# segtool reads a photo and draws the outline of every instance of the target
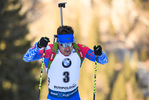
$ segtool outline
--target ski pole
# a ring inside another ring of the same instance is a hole
[[[57,38],[57,35],[54,35],[53,41],[53,45],[55,42],[55,38]]]
[[[58,7],[60,7],[60,11],[61,21],[61,26],[63,26],[63,19],[62,8],[66,8],[65,7],[66,2],[62,3],[60,3],[59,2]]]
[[[44,46],[43,55],[42,62],[41,71],[40,78],[39,89],[38,96],[38,100],[40,99],[40,93],[42,81],[43,70],[44,62],[45,52],[45,48]]]
[[[96,80],[97,68],[97,55],[95,55],[95,66],[94,79],[94,87],[93,96],[93,100],[95,100],[96,87]]]

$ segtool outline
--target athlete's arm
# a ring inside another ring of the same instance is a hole
[[[97,56],[97,63],[104,64],[108,63],[108,59],[106,53],[102,51],[102,54],[99,56]],[[95,61],[95,55],[93,51],[94,50],[89,49],[85,56],[86,58],[92,61]]]
[[[77,45],[80,47],[80,48],[83,54],[84,58],[86,58],[90,60],[91,61],[95,61],[95,56],[94,51],[87,47],[80,44]],[[97,63],[104,64],[108,63],[108,59],[106,53],[102,51],[102,54],[99,56],[97,56]]]
[[[37,43],[35,43],[33,47],[29,48],[28,51],[24,54],[23,59],[24,61],[28,62],[38,60],[42,58],[42,56],[40,52],[39,53],[40,48],[37,47]]]

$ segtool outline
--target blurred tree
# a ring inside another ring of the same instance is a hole
[[[131,74],[130,79],[126,84],[127,90],[128,100],[133,100],[131,99],[136,100],[143,100],[143,95],[140,90],[139,87],[139,79],[137,77],[137,73],[139,64],[138,60],[139,62],[138,55],[137,51],[134,51],[133,54],[131,61],[130,67],[131,69],[130,68]]]
[[[108,59],[110,59],[107,65],[106,64],[107,68],[108,69],[104,70],[106,76],[106,80],[107,79],[109,84],[110,84],[113,78],[116,67],[116,62],[117,64],[116,58],[114,54],[115,53],[110,53],[108,57]]]
[[[107,66],[105,70],[104,69],[104,73],[106,77],[106,81],[105,85],[106,83],[109,89],[109,93],[106,93],[109,95],[106,96],[106,100],[109,100],[111,98],[111,94],[114,86],[114,84],[117,79],[117,78],[119,71],[116,71],[116,68],[117,60],[114,54],[115,53],[110,53],[108,57],[109,61],[107,65],[105,66]]]
[[[135,74],[138,70],[139,63],[138,52],[137,51],[133,51],[133,54],[131,64],[132,67]]]
[[[118,77],[114,85],[113,91],[112,92],[111,99],[109,100],[127,100],[126,89],[125,83],[126,83],[125,79],[122,73],[121,72],[118,76]]]
[[[144,46],[141,50],[141,61],[143,61],[147,60],[147,50]]]
[[[129,84],[130,82],[131,88],[128,89],[130,90],[131,89],[132,94],[131,95],[128,93],[127,92],[128,96],[133,96],[134,99],[139,100],[144,100],[143,97],[144,99],[143,94],[142,92],[141,94],[141,92],[138,85],[140,84],[138,84],[139,82],[138,81],[140,80],[136,80],[136,72],[132,74],[131,78]]]
[[[126,53],[125,56],[125,58],[123,66],[122,72],[126,81],[129,81],[131,76],[132,72],[130,64],[130,60],[129,53]]]
[[[21,11],[22,5],[20,0],[1,0],[0,3],[0,96],[1,100],[33,100],[37,99],[38,95],[38,88],[35,88],[35,86],[38,86],[39,82],[39,81],[35,79],[35,75],[31,73],[33,72],[32,71],[35,67],[39,68],[41,66],[37,67],[37,63],[31,62],[33,63],[27,63],[23,61],[23,56],[24,54],[30,46],[30,41],[27,41],[25,37],[27,35],[28,31],[27,26],[27,22],[24,21],[26,14],[20,15],[19,14],[20,9]]]

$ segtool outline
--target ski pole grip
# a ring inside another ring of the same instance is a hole
[[[57,38],[57,35],[54,35],[53,41],[53,45],[55,42],[55,38]]]
[[[98,45],[96,45],[93,47],[95,56],[95,61],[97,61],[97,54],[98,56],[96,49]]]
[[[96,45],[93,47],[95,56],[97,56],[97,52],[96,49],[98,45]]]
[[[54,35],[55,38],[57,38],[57,35]]]

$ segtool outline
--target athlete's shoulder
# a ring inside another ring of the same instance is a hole
[[[81,50],[83,54],[84,58],[87,52],[90,48],[82,44],[77,43],[77,44]]]
[[[46,52],[52,53],[50,52],[52,52],[53,44],[48,44],[46,48]]]
[[[51,49],[53,48],[53,44],[48,44],[46,48],[46,50]]]

